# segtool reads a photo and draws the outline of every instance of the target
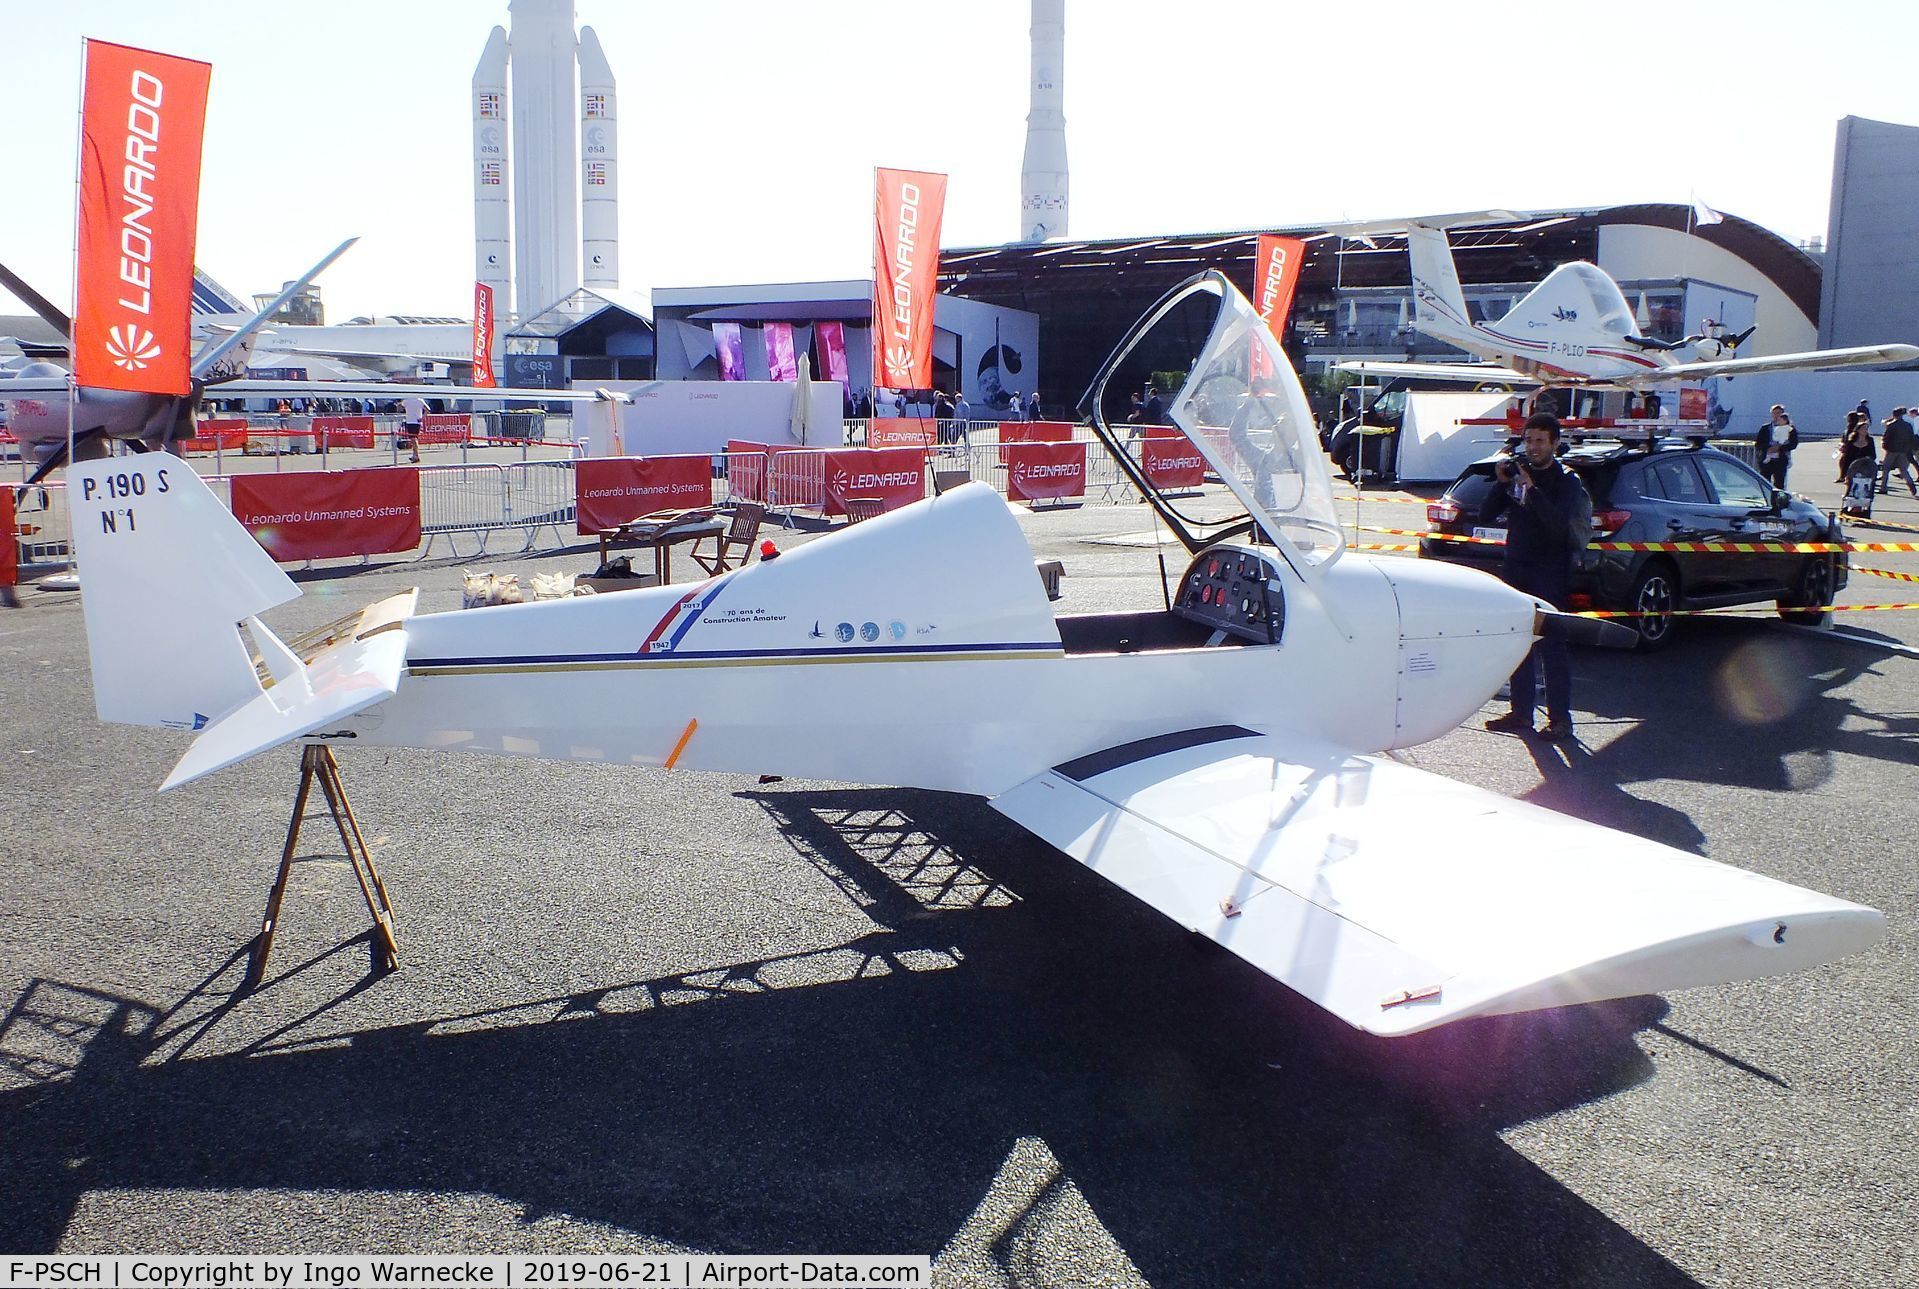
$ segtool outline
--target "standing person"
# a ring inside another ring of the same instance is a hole
[[[1775,403],[1770,410],[1770,418],[1759,427],[1754,439],[1759,470],[1774,488],[1785,491],[1792,450],[1798,446],[1799,436],[1784,406]]]
[[[947,444],[955,441],[956,435],[952,420],[953,403],[948,393],[942,388],[935,388],[933,406],[937,443]]]
[[[409,449],[411,463],[420,462],[418,446],[426,409],[425,400],[416,395],[410,395],[401,400],[402,427],[400,442]]]
[[[1147,395],[1146,402],[1142,413],[1143,423],[1149,425],[1162,425],[1167,423],[1165,402],[1157,385],[1149,384],[1146,391]]]
[[[1038,421],[1042,419],[1042,414],[1039,394],[1036,389],[1029,397],[1027,401],[1027,420],[1032,421]]]
[[[1865,469],[1870,470],[1876,456],[1876,451],[1865,415],[1856,410],[1848,414],[1847,425],[1841,440],[1839,452],[1839,482],[1843,483],[1865,462]]]
[[[1501,460],[1496,468],[1497,484],[1481,509],[1481,523],[1508,529],[1501,579],[1520,591],[1564,609],[1569,604],[1571,571],[1578,546],[1571,533],[1575,515],[1591,513],[1582,482],[1561,464],[1556,454],[1562,427],[1551,413],[1534,413],[1526,423],[1520,455]],[[1548,722],[1541,735],[1552,742],[1569,740],[1573,733],[1570,708],[1571,680],[1567,646],[1562,639],[1538,639],[1510,678],[1511,712],[1486,721],[1487,730],[1530,734],[1534,728],[1535,658],[1543,665]]]
[[[1016,421],[1026,419],[1020,395],[1015,391],[1009,391],[1009,398],[1008,419]]]
[[[1897,469],[1914,496],[1919,496],[1919,484],[1915,484],[1912,467],[1915,444],[1915,428],[1906,417],[1907,407],[1895,407],[1886,421],[1881,446],[1883,451],[1878,470],[1877,488],[1880,494],[1887,494],[1892,473]]]

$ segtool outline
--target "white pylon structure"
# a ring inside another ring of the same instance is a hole
[[[498,315],[524,318],[550,307],[580,286],[618,287],[616,83],[599,42],[590,27],[576,34],[574,0],[510,0],[511,31],[495,27],[473,77],[476,279],[493,287]]]
[[[1038,242],[1067,235],[1069,182],[1063,106],[1064,22],[1065,0],[1032,0],[1030,109],[1022,172],[1022,192],[1019,241]]]

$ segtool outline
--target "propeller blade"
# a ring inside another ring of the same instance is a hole
[[[65,314],[5,266],[0,264],[0,284],[25,303],[45,322],[59,331],[63,338],[71,338],[71,322]]]
[[[1609,648],[1634,648],[1638,641],[1638,633],[1629,627],[1607,620],[1540,609],[1535,614],[1534,636],[1543,639],[1559,639],[1570,643]]]

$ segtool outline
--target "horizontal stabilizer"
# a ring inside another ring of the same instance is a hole
[[[318,654],[300,673],[278,683],[202,731],[162,785],[162,792],[175,788],[271,748],[310,735],[328,733],[336,724],[392,696],[397,691],[406,661],[406,631],[398,626],[343,641]]]
[[[1806,968],[1866,947],[1883,935],[1884,917],[1872,910],[1380,759],[1295,740],[1240,732],[1153,755],[1088,758],[1044,773],[993,800],[995,808],[1183,925],[1204,934],[1358,1028],[1382,1035],[1409,1034],[1461,1019],[1721,983]]]

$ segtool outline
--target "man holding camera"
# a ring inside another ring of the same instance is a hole
[[[1564,609],[1569,603],[1571,574],[1575,555],[1586,543],[1574,537],[1575,524],[1589,528],[1591,508],[1581,481],[1560,463],[1556,454],[1562,432],[1558,419],[1549,413],[1536,413],[1527,420],[1519,452],[1498,462],[1494,489],[1482,506],[1481,523],[1508,529],[1501,578],[1516,589]],[[1570,708],[1571,677],[1567,646],[1562,639],[1537,640],[1510,680],[1511,712],[1486,722],[1487,730],[1530,734],[1534,731],[1535,659],[1543,665],[1548,722],[1541,735],[1554,743],[1571,739],[1573,732]]]

